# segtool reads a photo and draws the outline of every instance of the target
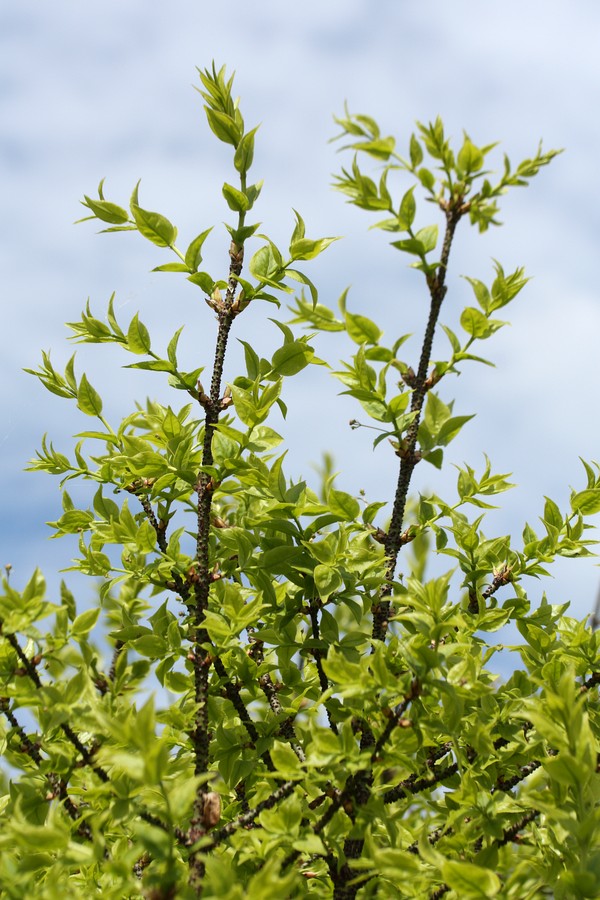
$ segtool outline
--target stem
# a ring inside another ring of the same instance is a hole
[[[319,648],[315,646],[311,651],[314,659],[319,679],[320,686],[323,693],[327,691],[329,687],[329,682],[323,668],[322,660],[324,655],[323,651]],[[314,641],[317,642],[320,640],[320,632],[318,614],[318,598],[312,597],[308,606],[311,622]],[[331,730],[336,734],[338,733],[337,723],[333,720],[327,702],[325,708]]]
[[[222,408],[221,392],[224,364],[229,333],[237,311],[232,309],[243,263],[243,248],[232,242],[230,249],[230,263],[228,285],[225,299],[216,303],[218,323],[214,362],[209,397],[202,396],[200,401],[206,411],[201,469],[198,480],[196,570],[192,611],[193,627],[193,647],[191,653],[193,663],[196,712],[191,738],[195,760],[195,775],[202,775],[208,770],[210,737],[208,711],[209,676],[212,659],[209,649],[210,639],[204,623],[212,580],[209,553],[210,524],[213,495],[217,486],[203,468],[214,464],[212,444],[216,425]],[[209,790],[208,784],[202,782],[197,791],[190,824],[189,839],[193,843],[204,835],[203,815],[205,798]],[[205,866],[197,852],[190,855],[190,885],[198,896],[201,892]],[[239,214],[239,227],[243,226],[244,214]],[[245,177],[241,176],[242,191],[245,187]]]
[[[458,196],[444,208],[446,223],[441,259],[435,275],[426,274],[430,297],[430,308],[411,403],[411,411],[417,413],[407,432],[405,440],[406,448],[402,452],[401,461],[391,520],[385,543],[387,561],[386,578],[378,599],[373,606],[373,621],[372,636],[374,640],[383,640],[387,631],[390,603],[387,598],[391,595],[398,555],[402,544],[402,530],[408,493],[413,471],[420,457],[416,453],[418,431],[425,399],[428,390],[427,377],[436,325],[447,288],[445,281],[449,257],[456,226],[464,213],[463,198]]]

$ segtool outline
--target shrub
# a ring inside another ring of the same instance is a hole
[[[70,329],[75,342],[118,345],[135,359],[129,367],[160,373],[162,400],[147,400],[114,426],[104,416],[101,395],[71,359],[61,374],[46,353],[35,374],[50,392],[75,403],[93,422],[68,458],[45,439],[31,468],[88,484],[89,507],[77,508],[64,487],[62,515],[51,525],[54,536],[74,535],[79,548],[74,568],[100,583],[98,604],[82,610],[64,582],[58,603],[47,600],[39,571],[20,592],[6,578],[0,599],[4,780],[0,877],[5,897],[352,897],[599,897],[600,880],[597,688],[600,680],[597,633],[545,599],[533,609],[526,593],[529,579],[543,577],[555,557],[589,555],[586,519],[600,510],[600,469],[584,462],[585,480],[566,513],[547,498],[539,534],[526,524],[522,537],[485,537],[481,526],[491,501],[510,487],[507,475],[463,466],[451,500],[415,491],[415,470],[444,464],[444,451],[470,417],[456,414],[444,394],[450,376],[483,361],[475,347],[506,323],[494,317],[525,288],[525,272],[496,265],[490,286],[467,277],[473,297],[460,316],[460,335],[438,321],[447,293],[446,275],[456,234],[468,222],[483,232],[496,224],[500,199],[507,190],[527,184],[556,154],[542,150],[513,169],[506,156],[499,178],[486,169],[495,145],[476,146],[468,136],[453,151],[441,121],[417,126],[404,157],[369,116],[346,114],[336,120],[352,158],[335,181],[352,204],[379,216],[378,226],[418,272],[429,308],[414,366],[401,359],[407,334],[386,343],[374,319],[348,309],[345,291],[336,311],[321,303],[305,268],[335,239],[307,237],[299,213],[286,252],[251,225],[261,184],[248,182],[257,128],[247,130],[224,69],[199,72],[209,129],[233,151],[233,176],[221,189],[231,215],[228,270],[218,278],[201,268],[204,242],[220,240],[206,227],[181,251],[173,223],[142,206],[136,185],[128,208],[106,199],[101,182],[97,198],[84,197],[88,216],[109,231],[136,231],[170,257],[154,271],[182,274],[216,319],[212,373],[204,377],[208,337],[198,358],[180,361],[177,331],[159,352],[140,316],[119,323],[111,298],[106,318],[96,318],[89,305]],[[274,412],[285,413],[284,382],[311,365],[320,364],[310,340],[320,332],[346,332],[355,350],[333,373],[375,428],[374,449],[397,473],[387,502],[369,503],[338,489],[327,464],[320,490],[288,475]],[[266,360],[244,338],[244,323],[261,301],[277,304],[296,289],[291,322],[277,321],[281,343]],[[504,681],[490,670],[498,631],[514,625],[524,642],[511,648],[513,673]],[[246,372],[225,376],[229,333],[241,335]],[[446,359],[432,360],[434,334],[442,327],[448,342]],[[425,564],[435,553],[441,574],[429,579]],[[417,210],[427,209],[430,223],[417,228]]]

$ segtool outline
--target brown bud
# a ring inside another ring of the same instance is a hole
[[[222,529],[228,528],[230,527],[225,520],[218,516],[214,516],[212,520],[212,525],[217,528]]]
[[[209,829],[215,826],[219,822],[221,815],[221,800],[220,796],[217,792],[211,791],[206,794],[204,798],[202,817],[202,822],[205,828]]]
[[[385,531],[378,527],[373,530],[371,537],[377,542],[381,544],[385,544],[387,540],[388,535]]]
[[[428,390],[435,386],[439,381],[443,375],[435,368],[434,368],[424,383],[424,387]]]
[[[415,526],[411,524],[401,535],[400,540],[402,545],[406,544],[412,541],[416,538],[417,534],[417,530]]]
[[[416,375],[412,367],[409,366],[402,374],[402,380],[408,387],[414,388],[417,382]]]
[[[230,249],[229,251],[232,264],[234,268],[241,268],[243,263],[244,255],[244,247],[238,244],[233,240],[230,245]]]
[[[186,579],[188,583],[192,584],[196,584],[200,580],[198,572],[196,567],[193,563],[189,568],[186,574]]]

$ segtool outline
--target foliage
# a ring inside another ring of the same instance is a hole
[[[298,212],[287,250],[280,249],[253,224],[261,183],[249,183],[257,128],[247,130],[224,69],[199,72],[209,129],[234,152],[232,181],[221,188],[231,215],[228,271],[222,278],[202,268],[203,243],[216,240],[206,222],[183,251],[176,245],[177,229],[164,215],[144,208],[136,185],[128,208],[105,198],[103,185],[83,206],[108,232],[133,230],[171,256],[154,271],[183,274],[217,319],[209,387],[200,381],[207,354],[184,362],[178,355],[179,329],[160,351],[139,315],[118,323],[111,297],[106,318],[96,318],[89,305],[70,327],[75,342],[119,344],[135,368],[161,373],[160,400],[149,400],[115,425],[105,419],[101,394],[70,360],[60,373],[45,353],[35,374],[50,392],[73,402],[92,420],[69,457],[45,440],[30,468],[61,477],[62,513],[50,526],[54,537],[73,536],[79,549],[73,568],[99,582],[99,604],[84,610],[64,583],[59,599],[47,600],[39,571],[20,592],[6,577],[0,602],[4,779],[0,844],[0,880],[4,897],[332,897],[600,898],[598,633],[545,599],[535,608],[527,597],[529,578],[542,578],[555,557],[588,555],[587,519],[600,510],[600,470],[584,462],[585,478],[566,512],[546,498],[539,532],[526,524],[522,536],[485,536],[482,523],[493,499],[510,487],[507,475],[461,467],[452,499],[415,493],[412,476],[419,461],[442,467],[445,449],[468,421],[441,393],[448,376],[481,359],[475,348],[505,324],[494,316],[515,299],[527,282],[522,268],[507,273],[498,262],[489,285],[468,277],[473,299],[460,315],[460,335],[441,324],[448,340],[447,358],[431,360],[455,231],[466,220],[482,231],[497,223],[500,198],[511,187],[526,185],[556,154],[541,151],[494,179],[486,165],[495,145],[476,146],[467,134],[453,151],[441,121],[418,126],[403,157],[370,117],[347,113],[337,122],[352,158],[335,183],[354,205],[378,215],[377,225],[418,272],[429,307],[415,369],[400,357],[407,335],[386,342],[375,320],[348,309],[345,291],[337,312],[322,304],[304,267],[335,239],[308,237]],[[320,361],[310,342],[315,333],[346,332],[354,351],[333,374],[376,429],[375,449],[398,468],[388,502],[369,503],[338,489],[327,463],[320,491],[286,473],[282,439],[273,426],[275,410],[285,413],[284,382]],[[297,284],[292,323],[276,320],[281,339],[268,360],[243,341],[246,371],[224,379],[228,337],[261,300],[278,304]],[[504,681],[490,671],[500,629],[513,626],[523,641],[511,647],[513,674]],[[77,509],[64,486],[74,478],[89,484],[89,506]],[[436,555],[441,575],[429,577],[425,564]],[[251,238],[260,242],[244,266]]]

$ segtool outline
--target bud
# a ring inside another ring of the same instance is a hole
[[[230,527],[224,519],[217,515],[212,518],[212,525],[218,529],[222,529]]]
[[[402,373],[402,379],[406,385],[412,388],[416,387],[416,375],[412,367],[409,366],[406,371]]]
[[[211,791],[206,794],[204,798],[202,817],[202,824],[207,829],[213,828],[219,822],[221,815],[221,800],[220,796],[217,792]]]
[[[385,544],[388,536],[386,532],[382,528],[376,527],[371,534],[371,537],[377,542],[381,544]]]

